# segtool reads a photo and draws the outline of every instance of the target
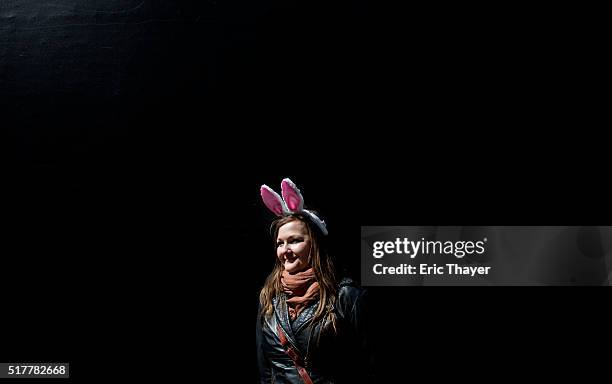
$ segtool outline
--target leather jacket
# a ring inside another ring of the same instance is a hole
[[[371,357],[367,340],[365,302],[365,290],[356,286],[352,280],[344,278],[339,285],[338,296],[334,309],[336,316],[336,332],[328,319],[324,325],[322,319],[313,324],[312,319],[318,304],[318,300],[307,306],[293,322],[289,319],[285,294],[280,294],[273,300],[274,312],[270,318],[258,317],[256,334],[258,362],[261,383],[304,383],[297,369],[281,344],[277,330],[277,323],[281,327],[289,343],[298,353],[304,362],[304,366],[314,384],[325,383],[363,383],[372,382]]]

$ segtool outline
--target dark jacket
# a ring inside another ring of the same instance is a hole
[[[312,319],[318,304],[317,300],[304,309],[294,321],[290,321],[287,308],[286,295],[281,294],[274,299],[274,313],[270,318],[258,317],[256,334],[258,361],[261,383],[303,383],[293,362],[286,353],[280,342],[276,326],[281,326],[290,344],[294,347],[305,362],[305,367],[313,383],[371,383],[371,358],[366,332],[365,290],[356,286],[351,279],[343,279],[339,285],[338,296],[334,310],[337,320],[335,333],[328,320],[324,326],[320,320],[313,324]]]

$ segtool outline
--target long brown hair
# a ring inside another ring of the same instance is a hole
[[[316,278],[319,284],[319,290],[320,300],[316,311],[313,318],[313,323],[320,319],[328,318],[335,329],[335,318],[333,310],[336,299],[337,289],[335,270],[333,262],[327,253],[324,236],[316,226],[312,224],[306,215],[294,213],[280,217],[274,220],[271,225],[270,230],[274,244],[276,244],[279,228],[292,221],[298,220],[304,223],[311,241],[311,245],[309,257],[309,264],[313,269]],[[273,306],[272,299],[282,292],[281,277],[284,268],[280,260],[275,256],[276,263],[272,271],[267,278],[260,292],[260,302],[261,314],[266,317],[271,316],[274,310]]]

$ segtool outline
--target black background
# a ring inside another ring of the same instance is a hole
[[[1,348],[7,360],[70,360],[75,380],[109,376],[94,360],[141,363],[167,373],[173,370],[161,361],[207,363],[212,351],[216,370],[227,376],[254,377],[254,309],[256,293],[274,259],[266,236],[269,217],[259,200],[258,189],[263,182],[277,189],[283,177],[290,177],[302,188],[307,204],[320,210],[334,236],[332,248],[349,270],[358,268],[357,236],[362,225],[609,225],[605,140],[601,129],[602,52],[596,11],[560,7],[447,5],[393,7],[361,1],[319,2],[131,2],[127,5],[91,1],[9,2],[3,6],[0,30],[0,90],[4,120],[4,213],[3,318],[7,332]],[[512,375],[519,380],[529,367],[541,378],[573,373],[584,350],[595,366],[599,361],[592,345],[603,344],[604,301],[600,290],[576,288],[501,288],[490,290],[470,288],[373,288],[373,329],[380,383],[416,376],[486,378]]]

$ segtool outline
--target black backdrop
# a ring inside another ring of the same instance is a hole
[[[252,304],[273,258],[266,235],[269,219],[257,195],[261,183],[278,186],[282,177],[290,177],[301,186],[308,204],[320,210],[334,235],[333,250],[350,271],[358,268],[357,238],[360,225],[605,225],[609,214],[605,145],[598,127],[601,50],[597,48],[598,22],[584,23],[590,13],[556,7],[411,6],[390,8],[361,1],[319,2],[259,2],[63,1],[8,1],[0,7],[0,90],[4,121],[5,190],[3,287],[7,335],[2,348],[8,360],[71,360],[75,379],[103,375],[94,361],[107,358],[122,362],[205,361],[204,354],[212,350],[222,374],[254,376]],[[519,372],[546,356],[572,362],[559,349],[589,350],[603,321],[599,294],[593,291],[502,289],[497,290],[373,288],[373,328],[380,382],[393,382],[422,373],[490,377],[490,371]],[[539,365],[542,378],[552,374],[549,366]]]

